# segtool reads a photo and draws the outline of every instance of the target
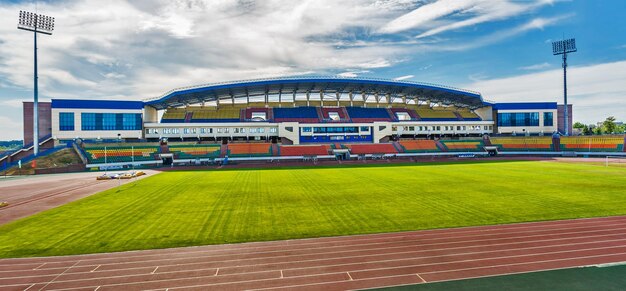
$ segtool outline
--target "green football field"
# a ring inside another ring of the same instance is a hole
[[[549,162],[523,162],[519,161],[349,167],[188,171],[164,172],[0,227],[0,257],[44,256],[256,241],[413,230],[435,228],[616,215],[626,215],[626,169],[596,165]]]

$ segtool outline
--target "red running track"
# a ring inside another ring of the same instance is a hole
[[[359,289],[450,280],[517,273],[626,261],[626,216],[448,229],[266,242],[194,247],[58,257],[7,259],[0,260],[0,290],[239,290],[254,289],[335,290]]]

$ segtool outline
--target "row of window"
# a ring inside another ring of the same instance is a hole
[[[302,128],[302,132],[324,133],[359,133],[359,128],[361,132],[368,132],[370,131],[368,126],[363,126],[359,127],[353,126],[355,127],[304,127]]]
[[[81,113],[81,130],[85,131],[106,130],[142,130],[142,117],[140,113]],[[75,117],[73,112],[59,112],[59,131],[75,131]]]
[[[391,131],[398,131],[398,129],[405,131],[412,132],[417,130],[422,132],[431,131],[441,131],[443,128],[443,131],[455,131],[455,126],[449,125],[451,126],[393,126]],[[482,126],[478,125],[472,126],[468,126],[462,125],[464,126],[456,126],[457,131],[480,131],[481,129],[487,131],[492,130],[492,126]]]
[[[539,126],[539,112],[523,112],[519,113],[498,113],[498,126],[513,127]],[[543,112],[543,126],[553,126],[553,112]]]
[[[183,128],[182,131],[183,134],[195,134],[199,133],[202,134],[225,133],[233,133],[237,134],[244,133],[265,133],[266,129],[262,127],[254,128],[246,128],[240,127],[242,128]],[[146,134],[159,134],[160,131],[163,134],[177,134],[181,133],[181,128],[146,128]],[[273,127],[269,129],[269,133],[277,133],[277,128]]]

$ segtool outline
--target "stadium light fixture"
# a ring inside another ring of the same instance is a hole
[[[42,33],[47,35],[51,35],[54,29],[54,17],[39,14],[20,10],[18,24],[17,28],[19,29],[33,32],[34,38],[34,92],[33,115],[33,153],[36,157],[39,152],[39,127],[38,104],[38,74],[37,51],[37,34]]]
[[[574,38],[552,42],[553,55],[562,55],[562,59],[563,61],[562,65],[563,69],[564,101],[564,135],[567,136],[569,135],[569,120],[567,96],[567,70],[566,72],[567,64],[567,54],[572,53],[577,51],[575,40]]]

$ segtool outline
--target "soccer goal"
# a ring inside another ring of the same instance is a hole
[[[626,156],[606,156],[605,161],[605,166],[611,166],[626,167]]]

